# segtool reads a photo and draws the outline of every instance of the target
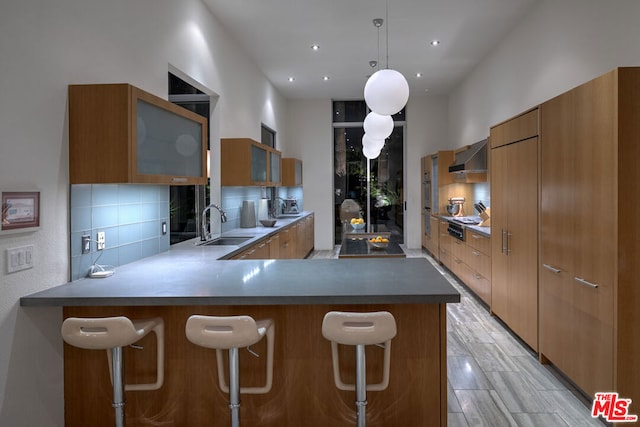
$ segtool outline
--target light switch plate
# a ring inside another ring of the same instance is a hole
[[[7,268],[7,273],[12,273],[28,269],[33,268],[34,264],[34,258],[33,253],[34,245],[28,245],[20,247],[6,249],[7,258],[6,262]]]

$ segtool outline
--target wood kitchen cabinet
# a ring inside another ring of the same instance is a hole
[[[314,215],[310,214],[292,224],[287,226],[271,236],[248,247],[241,252],[230,258],[236,260],[243,259],[302,259],[308,256],[314,247]]]
[[[267,244],[269,248],[269,259],[279,259],[280,257],[280,237],[279,233],[269,237],[267,240]]]
[[[206,153],[208,142],[207,119],[165,100],[127,84],[96,84],[92,85],[70,85],[68,89],[69,101],[69,171],[71,184],[94,183],[149,183],[177,185],[206,184],[208,180],[206,166]]]
[[[538,108],[536,107],[516,117],[499,124],[491,128],[490,145],[492,149],[505,145],[531,138],[539,135],[538,116]]]
[[[640,148],[640,68],[619,68],[541,104],[541,120],[540,293],[540,357],[542,361],[550,361],[590,396],[599,391],[615,391],[625,398],[640,402],[640,376],[637,371],[637,362],[640,357],[640,288],[637,281],[640,276],[640,226],[637,221],[640,202],[640,170],[637,166]]]
[[[527,129],[532,122],[538,123],[531,118],[533,113],[537,116],[538,109],[534,110],[491,128],[492,149],[490,153],[491,159],[491,279],[491,312],[499,317],[534,350],[538,350],[538,270],[537,263],[538,241],[538,137],[534,136],[520,141],[506,142],[504,135],[516,138],[535,132],[515,132],[508,129]]]
[[[281,186],[281,153],[273,148],[247,138],[226,138],[221,140],[221,186]]]
[[[439,244],[440,240],[439,223],[439,218],[428,214],[428,218],[430,222],[430,234],[427,244],[426,249],[431,253],[433,257],[437,260],[439,259]]]
[[[491,270],[490,239],[479,233],[467,228],[465,231],[465,241],[458,254],[454,248],[454,257],[458,256],[461,262],[459,267],[461,276],[459,276],[470,289],[487,304],[491,304]]]
[[[453,238],[447,231],[449,222],[445,220],[439,219],[438,222],[438,227],[437,231],[439,235],[439,239],[438,256],[440,262],[444,265],[451,269],[452,263],[452,252]]]
[[[302,161],[298,159],[292,158],[282,158],[282,186],[290,187],[301,186],[303,185],[302,174]]]

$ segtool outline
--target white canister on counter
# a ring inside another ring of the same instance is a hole
[[[258,220],[269,219],[268,204],[269,199],[263,198],[258,201]]]
[[[252,228],[256,227],[256,214],[255,205],[254,201],[250,200],[244,200],[242,206],[241,210],[240,227],[243,228]]]

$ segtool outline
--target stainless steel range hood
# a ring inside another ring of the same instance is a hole
[[[467,149],[458,153],[456,153],[454,163],[449,166],[449,172],[483,173],[487,171],[487,140],[485,139],[472,145]]]

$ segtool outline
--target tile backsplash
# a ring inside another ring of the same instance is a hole
[[[242,203],[245,200],[253,200],[257,210],[258,201],[263,197],[271,198],[269,189],[258,187],[222,187],[221,192],[222,201],[221,203],[223,208],[227,214],[227,222],[221,225],[223,233],[240,227],[240,218]],[[300,210],[303,210],[303,194],[302,187],[276,187],[276,197],[286,198],[290,196],[297,199]],[[213,221],[212,225],[214,228],[218,225]]]
[[[158,185],[114,184],[77,184],[70,187],[70,243],[71,281],[86,277],[92,264],[119,266],[169,250],[170,241],[169,233],[162,235],[162,223],[166,222],[169,229],[169,186]],[[82,237],[87,233],[92,241],[90,253],[82,255]],[[105,232],[106,250],[97,251],[97,234],[100,230]]]

